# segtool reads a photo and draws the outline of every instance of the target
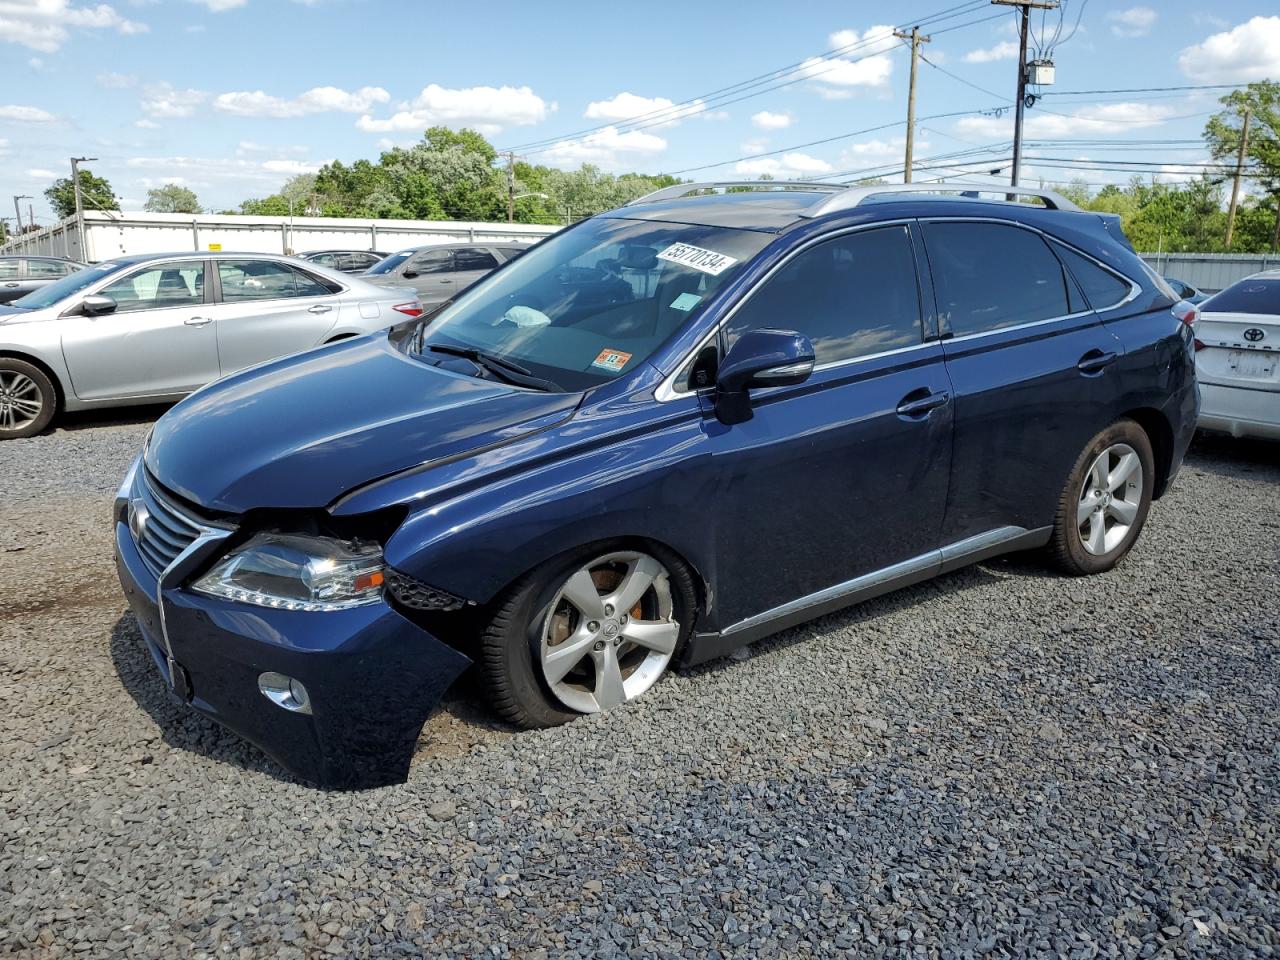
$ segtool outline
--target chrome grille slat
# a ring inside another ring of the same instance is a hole
[[[201,531],[202,525],[157,490],[144,469],[139,469],[135,480],[134,499],[145,506],[148,516],[142,527],[140,536],[135,535],[139,553],[146,564],[157,577],[195,540]]]

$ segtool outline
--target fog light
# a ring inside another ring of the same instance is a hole
[[[312,711],[308,692],[301,682],[284,674],[273,672],[263,672],[258,679],[259,688],[263,695],[277,705],[292,712],[310,715]]]

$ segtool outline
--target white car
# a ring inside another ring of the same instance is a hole
[[[423,309],[413,289],[383,287],[330,269],[275,255],[220,253],[144,254],[119,258],[81,269],[0,308],[0,440],[30,436],[43,430],[60,411],[177,400],[212,381],[258,363],[334,341],[373,332],[421,315]]]
[[[1258,273],[1236,283],[1201,303],[1196,329],[1197,349],[1197,374],[1200,385],[1202,405],[1199,427],[1240,437],[1256,437],[1280,440],[1280,269]]]

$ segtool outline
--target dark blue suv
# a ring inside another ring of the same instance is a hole
[[[1198,417],[1190,310],[1132,251],[1115,221],[1038,190],[1039,204],[943,195],[951,188],[848,188],[823,184],[684,185],[564,230],[498,270],[432,319],[281,359],[205,387],[161,418],[120,490],[115,511],[119,575],[163,679],[184,701],[250,739],[303,779],[337,787],[367,786],[403,780],[424,719],[460,671],[478,660],[495,709],[513,724],[535,728],[618,706],[646,692],[673,664],[702,662],[763,636],[855,602],[1005,552],[1040,548],[1067,574],[1104,572],[1123,558],[1179,467]]]

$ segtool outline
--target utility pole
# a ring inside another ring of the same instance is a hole
[[[71,164],[75,201],[75,211],[78,242],[82,260],[86,245],[85,230],[83,214],[83,201],[79,176],[78,164],[84,162],[91,162],[99,158],[81,157],[71,157]]]
[[[1232,192],[1229,208],[1225,240],[1225,249],[1230,252],[1233,240],[1234,224],[1237,211],[1244,162],[1248,147],[1250,119],[1250,106],[1246,104],[1243,111],[1241,137],[1238,152]]]
[[[1013,145],[1013,160],[1011,182],[1012,186],[1018,186],[1022,154],[1022,146],[1027,80],[1027,53],[1030,9],[1056,9],[1059,5],[1058,0],[990,0],[995,5],[1018,7],[1020,11],[1020,39],[1018,60],[1017,91],[1015,107],[1015,125]]]
[[[917,69],[921,43],[930,42],[931,38],[920,34],[918,27],[913,27],[909,35],[900,31],[893,32],[895,37],[904,41],[909,40],[911,44],[911,57],[905,151],[904,166],[904,183],[912,183]]]
[[[21,218],[20,203],[20,199],[33,199],[28,195],[15,195],[13,198],[15,207],[16,223],[16,231],[19,236],[23,233],[23,227]]]
[[[507,206],[507,223],[514,223],[514,207],[515,187],[514,164],[514,152],[507,152],[507,179],[508,183]]]

